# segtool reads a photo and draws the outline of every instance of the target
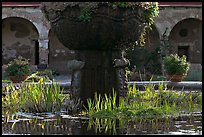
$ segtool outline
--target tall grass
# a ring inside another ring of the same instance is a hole
[[[99,93],[99,95],[95,94],[95,98],[94,100],[88,99],[88,105],[87,114],[91,117],[101,117],[124,118],[132,118],[145,117],[149,118],[158,117],[163,117],[171,115],[177,115],[182,111],[192,112],[193,111],[202,111],[202,92],[199,92],[195,93],[191,91],[187,92],[183,91],[168,90],[166,85],[162,82],[158,85],[158,90],[155,90],[155,85],[151,84],[150,83],[144,86],[145,91],[139,91],[136,87],[136,85],[130,86],[126,97],[125,98],[121,97],[120,97],[118,106],[115,105],[115,100],[112,99],[117,97],[116,92],[114,92],[113,96],[108,95],[110,96],[105,95],[103,98]]]
[[[93,118],[89,120],[88,126],[88,130],[95,129],[95,133],[103,133],[103,132],[107,134],[108,134],[116,135],[117,131],[116,133],[116,128],[119,127],[119,126],[116,121],[116,119],[102,118],[104,119],[100,118],[102,119],[97,118]]]
[[[12,83],[4,88],[2,87],[3,92],[7,93],[6,94],[2,99],[2,114],[5,115],[11,115],[16,112],[20,111],[27,112],[56,112],[60,111],[63,102],[66,97],[62,94],[64,90],[65,89],[60,89],[60,85],[59,85],[54,82],[50,85],[45,84],[44,80],[42,79],[37,83],[29,83],[17,86],[13,85]]]
[[[91,98],[87,99],[88,108],[85,107],[86,111],[91,115],[95,113],[96,115],[96,112],[106,111],[108,113],[110,111],[115,110],[117,109],[116,102],[116,94],[114,90],[113,89],[112,97],[109,93],[109,95],[105,94],[103,99],[102,97],[99,93],[98,95],[96,91],[95,93],[94,100],[89,99]]]

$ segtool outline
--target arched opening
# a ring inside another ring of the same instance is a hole
[[[27,19],[16,17],[10,17],[3,19],[2,24],[2,65],[4,64],[8,64],[9,62],[10,61],[19,56],[21,56],[30,60],[31,65],[37,65],[39,62],[39,45],[38,41],[39,37],[39,34],[36,28],[33,24],[33,23],[27,20]]]
[[[146,42],[144,46],[137,46],[132,50],[133,49],[129,49],[127,52],[127,57],[130,61],[130,69],[136,67],[136,70],[142,72],[145,70],[144,74],[145,73],[156,74],[160,74],[162,73],[161,64],[160,53],[159,55],[160,47],[160,40],[159,33],[155,25],[152,25],[152,29],[147,31],[145,36],[146,40],[145,40]]]
[[[187,57],[187,60],[191,63],[197,63],[201,64],[202,62],[202,21],[198,19],[193,18],[190,18],[179,21],[176,25],[175,25],[171,31],[169,36],[169,40],[171,48],[171,53],[176,53],[181,56],[184,55],[188,56]]]

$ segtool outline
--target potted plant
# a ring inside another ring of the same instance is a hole
[[[6,70],[6,74],[9,76],[10,80],[11,80],[15,83],[19,83],[23,81],[29,76],[31,72],[29,63],[29,59],[24,58],[20,56],[18,58],[11,61],[10,61]]]
[[[186,57],[184,54],[182,57],[180,57],[176,54],[171,54],[171,55],[164,57],[164,68],[167,74],[168,81],[169,80],[175,82],[179,82],[183,80],[186,76],[190,66],[191,65],[187,62]]]

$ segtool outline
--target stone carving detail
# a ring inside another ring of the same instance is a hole
[[[114,9],[106,4],[97,4],[96,9],[91,16],[91,20],[87,22],[82,21],[77,19],[81,13],[81,9],[80,5],[83,3],[78,3],[78,4],[69,2],[59,3],[60,2],[52,3],[43,3],[44,7],[43,10],[47,17],[51,23],[52,29],[64,46],[68,47],[70,50],[74,50],[78,52],[76,56],[76,60],[68,62],[70,68],[68,69],[72,70],[72,81],[71,85],[72,91],[72,96],[80,96],[83,102],[88,98],[94,98],[94,91],[101,94],[108,93],[112,93],[113,87],[120,96],[125,96],[127,92],[127,81],[125,73],[125,67],[129,66],[129,61],[124,58],[124,52],[121,56],[121,51],[125,49],[130,48],[135,44],[139,37],[145,26],[145,17],[144,13],[145,9],[140,7],[128,8],[118,8]],[[95,4],[91,2],[86,4]]]
[[[161,47],[161,56],[163,57],[169,55],[169,49],[170,51],[169,47],[170,49],[169,40],[167,34],[166,34],[168,30],[168,28],[166,28],[164,33],[162,35],[160,49]]]
[[[72,50],[78,50],[85,49],[96,50],[100,49],[104,50],[119,49],[123,49],[132,46],[139,37],[144,28],[145,24],[145,16],[143,16],[144,10],[140,7],[132,9],[128,9],[124,10],[120,9],[114,9],[110,7],[106,6],[98,6],[97,10],[91,16],[91,21],[87,22],[79,21],[78,18],[81,15],[79,6],[70,6],[70,3],[45,3],[44,9],[45,13],[49,18],[53,30],[56,34],[61,42],[67,47]]]
[[[79,97],[80,90],[81,76],[81,70],[84,66],[85,64],[86,63],[81,61],[75,60],[70,60],[72,61],[68,61],[67,66],[68,70],[71,70],[72,74],[71,83],[71,98],[78,99]]]
[[[123,50],[121,59],[114,59],[113,64],[116,70],[116,82],[117,80],[116,89],[118,90],[119,96],[125,97],[127,93],[128,89],[127,84],[127,79],[125,69],[126,66],[127,68],[130,64],[129,60],[124,57],[125,52]]]

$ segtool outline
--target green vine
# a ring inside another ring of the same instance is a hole
[[[44,11],[42,12],[45,17],[48,21],[50,21],[49,14],[46,10],[42,9]],[[44,8],[43,6],[42,8]]]
[[[141,7],[146,10],[145,11],[144,15],[146,20],[144,29],[143,30],[140,36],[138,41],[135,43],[138,44],[141,46],[144,46],[145,44],[145,40],[146,32],[149,28],[151,31],[151,26],[154,22],[154,20],[153,18],[158,16],[159,12],[159,10],[158,3],[156,2],[64,2],[59,2],[59,3],[57,7],[55,6],[51,8],[53,10],[54,8],[54,11],[59,11],[64,10],[67,6],[71,7],[77,5],[81,8],[81,11],[79,17],[78,15],[78,20],[80,21],[87,22],[91,21],[92,15],[97,9],[99,4],[104,4],[113,8],[113,9],[120,8],[130,8],[134,9],[136,7]],[[46,12],[45,15],[49,20],[49,18]],[[44,7],[41,9],[46,8],[48,7]],[[44,12],[47,10],[43,10]]]
[[[85,7],[81,9],[81,12],[79,17],[78,17],[80,21],[89,22],[91,20],[91,16],[93,12],[93,9],[90,7]]]
[[[159,14],[159,10],[158,3],[156,2],[151,3],[153,4],[146,4],[148,5],[144,8],[146,8],[145,13],[144,12],[146,22],[145,25],[144,29],[140,36],[138,41],[140,46],[144,46],[145,45],[146,37],[145,39],[147,30],[152,30],[151,25],[154,24],[154,20],[153,18],[158,16]],[[88,22],[91,20],[91,16],[94,11],[92,7],[84,7],[81,11],[81,13],[79,17],[80,22],[81,21]],[[134,7],[134,4],[131,4],[127,2],[113,2],[108,4],[110,5],[108,6],[112,6],[114,8],[123,8]]]
[[[78,17],[80,21],[86,22],[90,22],[91,20],[91,16],[94,11],[94,7],[89,7],[91,6],[87,7],[83,7],[81,10],[80,16]],[[128,3],[126,2],[114,2],[109,5],[110,6],[111,5],[114,9],[118,7],[121,8],[125,8],[129,7]]]
[[[113,2],[112,5],[113,8],[117,8],[117,7],[121,8],[125,8],[129,7],[129,6],[127,2]]]
[[[158,3],[154,3],[149,5],[148,4],[147,10],[146,8],[145,12],[146,26],[145,26],[143,31],[141,35],[140,34],[139,43],[142,47],[143,46],[145,45],[145,39],[146,33],[149,28],[149,30],[153,29],[151,27],[152,24],[154,24],[154,20],[153,18],[158,16],[159,14],[159,10]]]

